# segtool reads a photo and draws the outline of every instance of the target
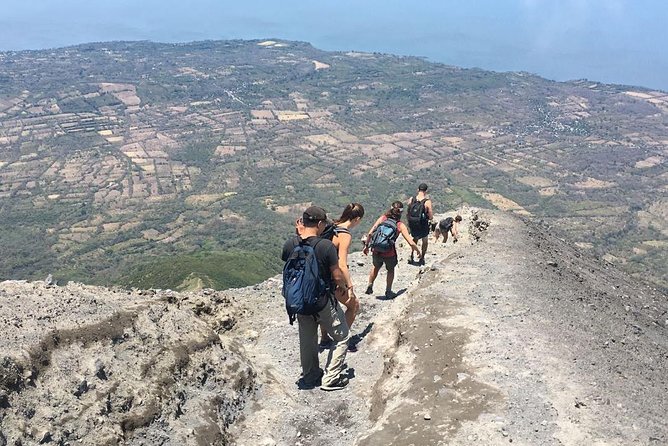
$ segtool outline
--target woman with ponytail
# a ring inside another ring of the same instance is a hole
[[[398,258],[394,242],[400,233],[418,256],[419,260],[420,251],[417,245],[413,240],[406,226],[400,221],[403,210],[403,203],[400,201],[394,201],[387,212],[376,220],[374,224],[367,234],[366,245],[363,252],[366,256],[371,246],[372,252],[373,266],[368,279],[368,286],[365,292],[367,294],[373,294],[373,284],[382,266],[385,265],[387,272],[385,298],[391,299],[397,296],[392,290],[392,286],[394,278],[394,270],[398,263]],[[389,234],[385,239],[390,241],[388,250],[372,246],[372,241],[373,235],[377,228],[382,225]]]
[[[346,307],[345,316],[346,321],[349,327],[352,325],[359,310],[359,301],[354,292],[353,285],[350,275],[347,262],[348,251],[351,244],[352,238],[350,230],[359,224],[364,215],[364,207],[359,203],[351,203],[346,206],[341,215],[338,219],[334,220],[333,236],[332,241],[338,252],[339,262],[339,266],[343,274],[346,281],[346,289],[337,288],[335,294],[338,301]],[[326,348],[332,341],[323,329],[321,329],[321,347]],[[350,343],[349,350],[355,351],[355,346]]]

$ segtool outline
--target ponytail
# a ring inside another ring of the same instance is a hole
[[[364,215],[364,208],[362,204],[353,202],[347,205],[344,209],[340,217],[334,221],[335,224],[339,224],[348,221],[350,221],[356,218],[362,218]]]
[[[391,218],[398,221],[400,220],[402,211],[403,211],[403,203],[400,201],[394,201],[391,206],[389,210],[385,213],[386,218]]]

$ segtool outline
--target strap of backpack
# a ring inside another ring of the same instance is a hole
[[[335,234],[337,235],[340,233],[351,234],[349,229],[342,227],[336,226],[334,229]]]

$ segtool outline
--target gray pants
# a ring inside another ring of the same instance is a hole
[[[349,330],[343,310],[333,297],[320,312],[314,316],[297,315],[299,329],[300,355],[303,376],[306,383],[314,383],[320,376],[321,372],[319,367],[318,348],[318,327],[321,323],[325,330],[336,343],[336,347],[329,351],[322,384],[327,385],[335,383],[344,370],[344,364],[348,346]]]

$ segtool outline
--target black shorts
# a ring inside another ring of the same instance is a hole
[[[439,223],[439,229],[442,234],[446,233],[451,230],[452,226],[452,224],[443,224],[443,222]]]
[[[411,236],[415,239],[421,239],[429,236],[429,224],[428,222],[424,224],[409,224],[409,229]]]
[[[373,264],[375,268],[379,268],[385,265],[388,271],[392,271],[397,266],[398,262],[398,258],[396,254],[394,256],[384,257],[376,253],[373,253],[372,258]]]

